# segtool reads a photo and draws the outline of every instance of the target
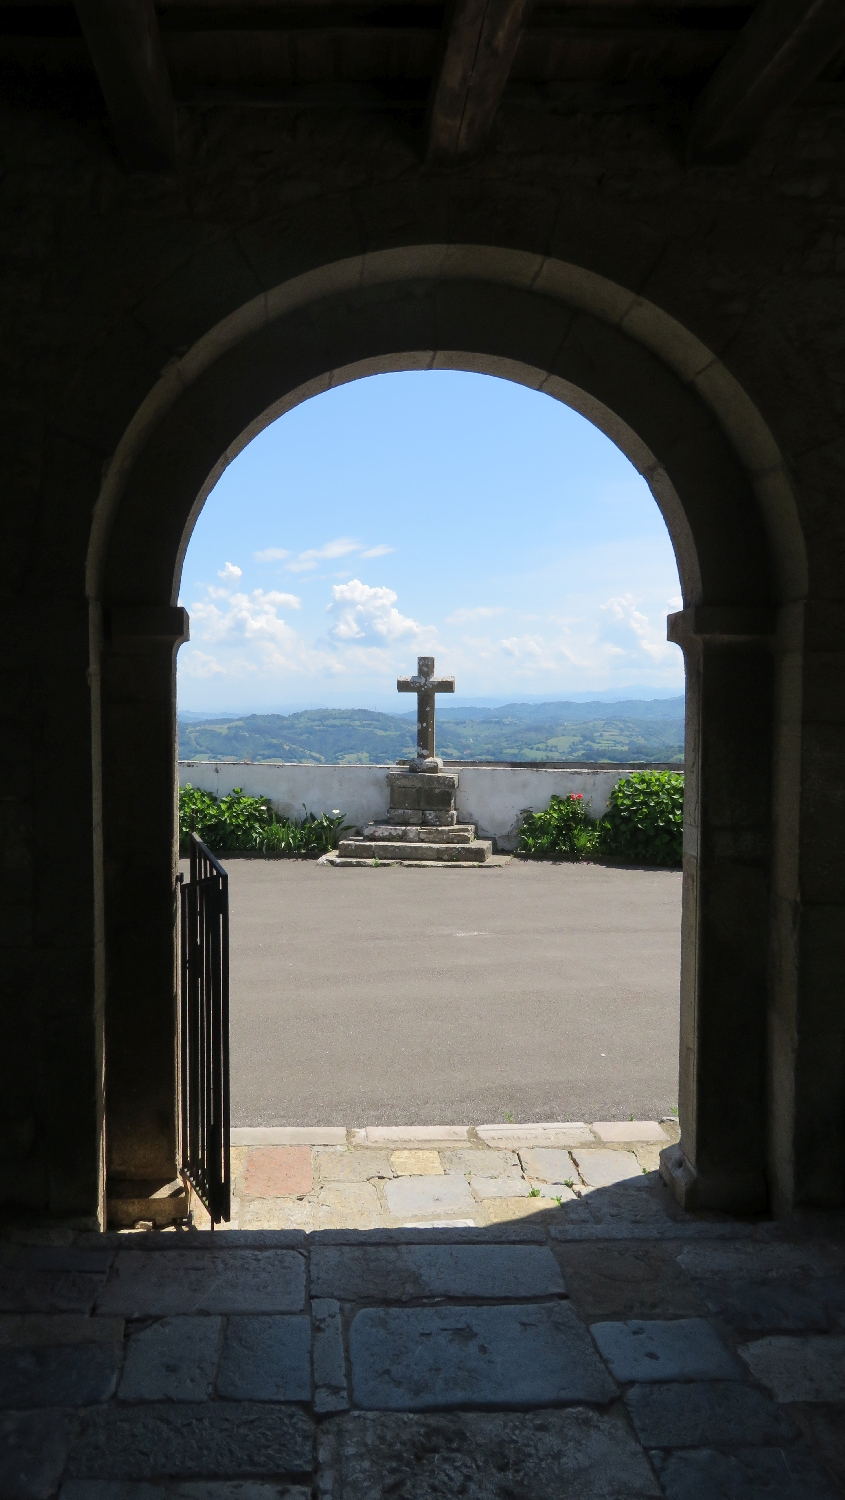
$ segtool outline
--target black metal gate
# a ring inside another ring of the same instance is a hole
[[[229,959],[228,879],[226,872],[196,834],[190,834],[190,880],[181,884],[181,984],[180,1007],[181,1131],[181,1174],[208,1210],[213,1224],[230,1220]]]

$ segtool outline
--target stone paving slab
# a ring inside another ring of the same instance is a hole
[[[94,1317],[74,1314],[49,1314],[31,1313],[0,1316],[0,1345],[28,1346],[97,1343],[122,1343],[124,1335],[124,1320],[120,1318]]]
[[[311,1396],[311,1321],[309,1316],[264,1315],[231,1317],[227,1320],[216,1390],[220,1396],[233,1401],[309,1401]]]
[[[476,1202],[463,1176],[446,1174],[432,1177],[423,1176],[394,1179],[384,1184],[384,1193],[389,1213],[395,1218],[421,1217],[447,1213],[459,1214],[474,1210]]]
[[[596,1139],[588,1126],[581,1122],[571,1123],[557,1123],[514,1125],[481,1125],[476,1128],[476,1133],[481,1140],[491,1147],[498,1146],[517,1150],[521,1145],[562,1148],[593,1145]]]
[[[40,1407],[83,1406],[108,1400],[115,1390],[122,1357],[121,1344],[90,1342],[77,1346],[3,1347],[0,1351],[0,1409],[28,1409]]]
[[[800,1287],[779,1279],[736,1282],[713,1281],[698,1283],[703,1300],[711,1311],[718,1312],[721,1318],[739,1331],[827,1331],[832,1318],[823,1296],[812,1296],[813,1283],[802,1282]]]
[[[441,1163],[439,1154],[436,1150],[398,1149],[391,1154],[390,1163],[393,1174],[397,1176],[431,1176],[444,1175],[444,1169]]]
[[[579,1184],[579,1175],[572,1158],[568,1151],[552,1148],[525,1148],[519,1151],[519,1159],[524,1171],[530,1178],[550,1183]]]
[[[234,1257],[223,1250],[192,1249],[183,1249],[177,1260],[140,1251],[120,1252],[98,1302],[98,1312],[135,1318],[170,1314],[244,1312],[294,1312],[303,1309],[305,1293],[305,1263],[302,1256],[291,1250],[243,1251]]]
[[[669,1145],[669,1137],[657,1121],[630,1120],[632,1121],[608,1121],[592,1122],[591,1128],[602,1143],[643,1142],[658,1142],[662,1145]]]
[[[164,1318],[132,1334],[128,1342],[123,1374],[118,1395],[124,1401],[201,1401],[208,1397],[212,1388],[218,1361],[222,1324],[221,1317],[176,1316]]]
[[[512,1199],[525,1198],[531,1196],[532,1183],[518,1177],[508,1176],[489,1178],[474,1175],[471,1179],[472,1194],[481,1202],[503,1198]]]
[[[588,1322],[630,1318],[685,1317],[704,1315],[707,1311],[695,1285],[678,1264],[675,1246],[651,1242],[618,1243],[562,1243],[555,1249],[571,1299]]]
[[[342,1182],[326,1184],[320,1189],[318,1201],[317,1226],[323,1228],[364,1228],[377,1227],[385,1221],[377,1191],[371,1183],[365,1182]]]
[[[312,1491],[310,1486],[290,1485],[284,1482],[239,1480],[160,1483],[100,1480],[68,1481],[62,1485],[58,1500],[311,1500]]]
[[[82,1420],[82,1413],[58,1409],[0,1412],[0,1493],[4,1500],[47,1500],[55,1494],[67,1462],[69,1452]]]
[[[845,1402],[845,1335],[810,1335],[801,1336],[777,1335],[739,1346],[738,1352],[757,1380],[771,1391],[778,1402]]]
[[[648,1462],[619,1417],[579,1407],[536,1413],[463,1413],[427,1415],[358,1413],[323,1426],[319,1434],[318,1500],[371,1500],[389,1496],[391,1500],[531,1500],[640,1500],[661,1494]]]
[[[345,1410],[349,1407],[340,1305],[336,1299],[316,1297],[312,1299],[313,1347],[314,1411],[319,1414]]]
[[[71,1270],[43,1269],[19,1263],[13,1266],[0,1265],[0,1312],[90,1313],[106,1276],[107,1264],[97,1273]]]
[[[622,1383],[685,1380],[742,1380],[742,1368],[709,1322],[699,1318],[674,1319],[632,1320],[624,1322],[602,1322],[591,1325],[591,1331],[598,1347],[615,1378]]]
[[[469,1126],[441,1126],[393,1127],[369,1126],[362,1132],[368,1144],[398,1143],[443,1143],[467,1141],[469,1136]]]
[[[255,1197],[282,1196],[286,1195],[303,1196],[311,1191],[313,1184],[313,1174],[310,1147],[305,1145],[267,1146],[261,1152],[255,1151],[249,1153],[246,1164],[242,1191],[244,1196]]]
[[[67,1474],[68,1479],[127,1479],[206,1478],[213,1479],[279,1476],[311,1476],[314,1432],[309,1418],[295,1406],[243,1402],[184,1404],[159,1403],[135,1407],[113,1404],[84,1411],[81,1431],[71,1449]]]
[[[387,1179],[393,1175],[389,1153],[371,1148],[350,1150],[345,1147],[341,1149],[320,1149],[314,1152],[316,1170],[322,1183],[347,1182],[360,1182],[376,1179]]]
[[[626,1180],[642,1176],[642,1169],[633,1152],[596,1148],[578,1149],[574,1150],[572,1155],[580,1176],[587,1187],[594,1188],[610,1187]]]
[[[311,1295],[328,1296],[351,1302],[374,1300],[390,1302],[432,1297],[500,1299],[542,1297],[565,1294],[565,1285],[557,1262],[548,1247],[512,1245],[443,1245],[394,1247],[313,1247],[311,1258]]]
[[[747,1500],[837,1500],[837,1491],[811,1456],[788,1449],[772,1448],[746,1449],[736,1454],[726,1455],[707,1448],[653,1457],[667,1500]]]
[[[697,1381],[693,1383],[637,1384],[630,1389],[625,1398],[637,1435],[646,1448],[730,1448],[790,1444],[798,1439],[798,1430],[786,1412],[757,1389],[730,1381]]]
[[[271,1145],[345,1146],[347,1141],[347,1127],[233,1127],[230,1134],[231,1146],[241,1147]]]
[[[607,1403],[617,1392],[578,1318],[564,1303],[550,1303],[495,1306],[368,1308],[355,1315],[349,1331],[355,1405],[370,1410],[420,1410],[460,1405],[513,1407],[582,1401]]]

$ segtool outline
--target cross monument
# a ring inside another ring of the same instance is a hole
[[[417,763],[435,758],[435,694],[439,692],[455,693],[455,677],[434,677],[435,661],[433,657],[419,656],[417,675],[410,677],[398,677],[396,689],[400,692],[415,692],[418,698],[417,721]]]

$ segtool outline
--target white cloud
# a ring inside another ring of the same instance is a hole
[[[362,551],[361,556],[365,559],[372,559],[387,555],[395,551],[394,547],[384,544],[380,544],[369,549]]]
[[[226,583],[234,582],[242,576],[242,569],[227,560],[223,569],[218,571],[218,577],[222,578]]]
[[[179,665],[180,672],[184,672],[191,676],[199,678],[207,678],[217,675],[227,675],[228,668],[220,663],[215,657],[199,650],[195,647],[188,645],[180,652]]]
[[[506,613],[505,607],[482,607],[472,608],[461,608],[446,618],[446,624],[458,625],[467,623],[471,621],[492,618]]]
[[[270,547],[254,553],[254,560],[259,563],[283,560],[291,556],[287,549]]]
[[[631,635],[637,647],[656,663],[676,657],[677,648],[666,640],[665,621],[661,620],[660,629],[652,626],[647,616],[638,609],[633,595],[627,594],[609,600],[600,607],[607,617],[603,623],[602,635],[616,643],[618,649],[631,649]]]
[[[408,637],[418,637],[424,634],[433,635],[432,628],[423,626],[411,618],[403,616],[394,606],[398,595],[388,587],[371,587],[354,578],[349,583],[335,585],[332,589],[332,602],[328,607],[329,611],[336,611],[336,618],[330,632],[334,639],[342,642],[372,640],[384,644]]]
[[[309,549],[300,553],[295,560],[287,564],[289,571],[298,572],[310,571],[317,567],[320,561],[338,558],[360,550],[360,542],[355,539],[345,537],[341,537],[328,542],[320,549]]]

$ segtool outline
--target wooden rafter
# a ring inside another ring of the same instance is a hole
[[[75,0],[78,17],[95,67],[122,156],[130,169],[172,170],[175,160],[176,138],[176,114],[171,87],[160,38],[153,0]]]
[[[735,159],[776,111],[791,104],[804,88],[812,83],[845,42],[845,0],[762,0],[705,88],[695,108],[690,136],[690,155],[695,159]]]
[[[430,161],[446,165],[473,155],[483,144],[489,132],[516,53],[529,0],[456,0],[445,25],[442,54],[430,101],[427,156]]]

